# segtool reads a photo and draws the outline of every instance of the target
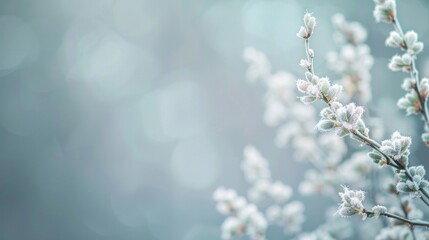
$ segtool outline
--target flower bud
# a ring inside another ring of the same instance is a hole
[[[299,65],[304,68],[307,69],[309,69],[311,67],[311,63],[308,61],[304,59],[301,59]]]
[[[383,214],[387,212],[387,208],[383,206],[377,205],[378,206],[374,206],[372,209],[373,214],[374,212],[374,217],[378,218],[381,214]]]
[[[300,92],[305,93],[307,92],[308,88],[311,84],[310,82],[303,80],[299,79],[298,81],[297,79],[297,87]]]
[[[317,127],[320,131],[329,131],[336,127],[336,122],[331,120],[323,120],[323,119],[318,122]]]
[[[313,103],[316,99],[316,97],[312,96],[304,96],[299,98],[301,101],[302,102],[305,104],[309,104]]]
[[[403,41],[401,37],[398,32],[394,31],[391,31],[389,36],[386,40],[385,44],[390,47],[401,47],[403,42]]]
[[[297,32],[297,36],[304,39],[308,38],[308,34],[309,35],[306,30],[302,25],[298,33]]]
[[[405,35],[404,37],[404,41],[405,41],[407,47],[410,47],[414,45],[417,41],[418,36],[416,32],[412,31],[408,31]]]

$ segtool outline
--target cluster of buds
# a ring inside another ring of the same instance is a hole
[[[425,170],[423,166],[418,166],[416,167],[411,167],[408,169],[411,179],[409,179],[409,177],[405,171],[406,170],[401,170],[398,175],[399,181],[396,186],[397,191],[399,192],[412,193],[416,196],[420,190],[425,188],[429,186],[429,182],[426,180],[424,180]]]
[[[310,13],[306,13],[304,16],[304,26],[302,26],[297,34],[298,37],[305,39],[307,39],[311,37],[313,33],[315,25],[316,25],[316,18]]]
[[[416,83],[414,79],[410,78],[406,78],[403,83],[402,86],[404,90],[408,91],[406,95],[398,100],[397,105],[400,109],[405,109],[407,113],[407,115],[416,114],[420,114],[423,109],[422,104],[421,106],[420,98],[426,101],[427,97],[429,93],[429,80],[426,78],[424,78],[420,81],[418,89],[419,89],[419,96],[416,91],[414,91]]]
[[[394,132],[391,137],[391,139],[386,140],[382,141],[380,149],[381,153],[382,152],[386,155],[392,158],[396,161],[400,163],[402,167],[404,167],[408,166],[408,159],[410,152],[411,138],[406,136],[402,136],[399,132]]]
[[[410,150],[409,150],[411,143],[411,137],[402,136],[399,132],[394,132],[391,137],[391,139],[385,140],[381,142],[380,150],[383,154],[380,153],[374,150],[367,155],[374,161],[374,162],[382,167],[391,161],[386,157],[391,157],[392,159],[400,164],[403,169],[408,166]]]
[[[262,213],[258,211],[257,207],[253,204],[249,204],[243,197],[238,196],[234,190],[230,189],[226,189],[221,187],[216,190],[213,195],[214,200],[217,202],[217,208],[219,212],[230,216],[226,218],[222,225],[222,239],[231,239],[246,233],[252,239],[258,240],[264,237],[267,226],[267,222]]]
[[[374,1],[376,5],[375,9],[373,13],[375,18],[377,22],[383,22],[390,23],[395,20],[396,14],[396,4],[395,0],[374,0]]]
[[[317,100],[322,100],[328,102],[335,101],[341,93],[342,89],[341,85],[335,84],[331,84],[328,78],[324,77],[325,78],[320,78],[308,71],[307,71],[305,75],[306,77],[306,81],[301,79],[297,80],[297,87],[300,92],[305,94],[305,96],[299,98],[304,104],[308,104],[312,103]]]
[[[365,198],[365,193],[362,191],[357,191],[351,190],[346,187],[344,187],[342,192],[339,193],[339,194],[341,198],[341,203],[338,208],[337,213],[342,217],[349,217],[356,214],[367,216],[365,214],[365,208],[363,204],[363,202]]]
[[[355,215],[362,215],[364,221],[368,217],[374,217],[378,218],[381,215],[387,212],[387,208],[385,206],[377,205],[372,208],[370,212],[366,211],[365,206],[364,208],[363,202],[365,198],[365,192],[358,190],[360,191],[351,190],[343,186],[343,192],[340,192],[339,194],[341,198],[341,203],[336,213],[342,217],[349,217]]]
[[[368,136],[369,131],[365,124],[361,118],[364,110],[363,108],[352,103],[345,106],[338,102],[332,102],[331,107],[324,108],[321,112],[321,118],[316,127],[321,131],[325,131],[336,130],[337,136],[343,137],[348,135],[357,131],[365,136]]]
[[[390,59],[389,68],[393,71],[397,71],[401,70],[405,72],[410,72],[412,69],[412,56],[407,53],[406,53],[401,56],[397,55],[393,56],[391,60]]]
[[[408,31],[403,37],[396,31],[391,31],[389,36],[386,40],[386,45],[390,47],[396,48],[400,48],[408,53],[409,55],[414,56],[420,53],[423,49],[424,45],[423,43],[418,41],[418,35],[416,32],[412,31]]]

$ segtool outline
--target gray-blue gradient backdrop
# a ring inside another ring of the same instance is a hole
[[[216,211],[210,195],[218,185],[236,188],[243,195],[247,187],[240,170],[243,146],[254,143],[269,160],[274,176],[296,189],[307,166],[293,161],[290,149],[278,149],[274,145],[275,130],[265,126],[262,120],[264,88],[247,84],[244,76],[246,65],[242,58],[243,48],[252,46],[266,53],[275,70],[287,70],[298,76],[302,72],[296,64],[303,55],[302,42],[295,36],[305,11],[313,12],[319,19],[313,44],[317,57],[316,67],[319,73],[331,74],[326,68],[324,55],[334,48],[330,18],[336,12],[344,13],[349,20],[360,21],[368,30],[368,41],[375,58],[372,84],[375,98],[372,107],[378,109],[388,133],[398,129],[417,138],[422,124],[414,117],[406,117],[394,104],[403,93],[400,87],[403,74],[387,71],[387,62],[395,51],[384,46],[384,40],[390,29],[386,24],[375,24],[372,16],[373,4],[372,0],[0,0],[0,239],[82,239],[206,240],[219,239],[222,217]],[[416,30],[425,44],[429,44],[429,3],[424,0],[397,0],[403,28]],[[323,205],[332,203],[330,199],[295,196],[307,204],[305,230],[311,230],[324,220]],[[417,60],[424,75],[429,76],[428,49]],[[414,154],[425,160],[429,151],[416,141]],[[271,240],[282,231],[273,231]]]

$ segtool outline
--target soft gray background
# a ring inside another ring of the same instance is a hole
[[[239,169],[243,146],[254,143],[270,161],[274,176],[296,188],[307,166],[292,161],[290,149],[277,149],[272,142],[276,131],[265,126],[262,120],[264,88],[249,85],[244,78],[246,66],[241,57],[244,47],[252,46],[266,53],[276,70],[286,70],[298,75],[303,74],[296,64],[303,55],[302,42],[295,36],[306,10],[315,13],[319,21],[313,43],[317,58],[316,68],[319,73],[332,74],[326,70],[324,55],[334,48],[330,18],[333,13],[342,12],[350,19],[362,22],[369,32],[369,42],[376,59],[373,71],[374,107],[384,119],[388,133],[398,129],[411,136],[422,129],[416,117],[405,117],[395,106],[396,101],[403,93],[399,86],[404,73],[390,73],[385,66],[395,50],[384,47],[384,40],[390,29],[386,24],[375,24],[372,16],[373,2],[369,0],[280,0],[1,0],[0,8],[0,239],[87,239],[204,240],[219,239],[219,226],[223,218],[215,210],[211,195],[216,186],[222,185],[236,188],[243,195],[247,186]],[[398,0],[399,12],[404,29],[414,28],[427,45],[429,35],[429,4],[423,0]],[[304,230],[311,230],[323,221],[322,203],[331,203],[330,199],[301,198],[306,202],[308,222]],[[415,148],[421,159],[427,156],[428,150],[416,140]],[[418,62],[420,69],[428,67],[426,50]],[[281,233],[275,229],[270,236]]]

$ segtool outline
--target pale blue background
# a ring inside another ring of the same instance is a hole
[[[219,227],[223,218],[215,210],[210,194],[219,185],[236,188],[243,195],[247,187],[239,168],[243,148],[247,143],[256,145],[270,161],[274,177],[296,188],[308,166],[293,162],[290,149],[277,149],[273,143],[275,130],[265,126],[262,120],[264,88],[247,84],[244,76],[246,65],[242,58],[243,48],[252,46],[266,53],[275,70],[287,70],[296,75],[303,75],[296,64],[303,55],[302,42],[295,36],[305,11],[313,12],[319,18],[313,45],[316,55],[316,69],[321,75],[333,74],[326,70],[324,55],[334,48],[330,18],[333,13],[342,12],[350,19],[362,22],[369,32],[369,44],[375,57],[373,72],[373,90],[377,92],[373,106],[386,121],[387,133],[399,129],[405,134],[416,136],[415,150],[421,159],[427,159],[428,150],[419,143],[417,134],[421,129],[421,123],[414,117],[404,118],[394,103],[403,93],[399,85],[404,74],[388,72],[386,65],[395,50],[384,47],[384,40],[390,29],[386,24],[375,24],[372,15],[373,1],[343,0],[211,0],[1,0],[0,8],[0,239],[87,239],[204,240],[219,239]],[[423,0],[399,1],[399,13],[404,29],[415,28],[426,45],[429,35],[428,2]],[[333,203],[328,199],[295,197],[307,203],[305,230],[311,230],[324,220],[322,205]],[[418,60],[419,67],[429,76],[427,49]],[[271,239],[282,232],[277,229],[270,233]]]

